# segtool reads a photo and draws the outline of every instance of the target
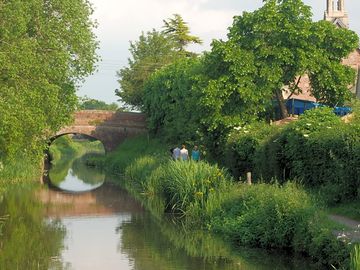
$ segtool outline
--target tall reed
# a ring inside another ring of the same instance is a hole
[[[350,270],[360,270],[360,244],[355,244],[352,251],[351,250],[350,259]]]

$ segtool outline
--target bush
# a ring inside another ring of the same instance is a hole
[[[322,221],[327,219],[319,210],[313,200],[304,190],[294,183],[287,183],[282,186],[275,184],[271,185],[267,184],[259,184],[251,186],[242,184],[222,205],[213,215],[210,220],[209,225],[212,230],[225,236],[231,241],[241,245],[271,249],[274,248],[279,248],[306,254],[310,256],[319,263],[326,265],[332,265],[337,266],[344,265],[348,253],[348,249],[345,243],[337,240],[332,234],[331,229]]]
[[[313,216],[316,210],[311,200],[307,194],[293,183],[289,183],[283,186],[278,185],[258,184],[253,186],[241,185],[237,192],[223,204],[220,212],[216,214],[212,226],[214,230],[225,234],[232,240],[240,244],[270,248],[287,248],[291,247],[298,228],[302,226],[306,222]]]
[[[336,202],[353,199],[358,196],[358,188],[360,184],[360,169],[359,165],[360,159],[360,125],[345,124],[338,118],[327,108],[324,108],[316,110],[312,110],[307,113],[297,122],[286,128],[281,136],[284,138],[281,140],[287,143],[283,146],[287,168],[284,168],[289,171],[289,177],[302,179],[302,182],[307,186],[320,188],[328,193],[329,202]]]
[[[359,196],[360,178],[360,124],[353,119],[352,123],[347,124],[334,114],[330,108],[319,108],[313,110],[309,110],[296,121],[283,128],[274,127],[264,124],[258,124],[232,133],[229,138],[226,149],[226,164],[235,177],[239,177],[248,171],[252,171],[255,178],[269,182],[276,178],[282,183],[290,179],[298,179],[308,187],[319,189],[329,203],[336,203],[342,201],[351,200]]]
[[[225,166],[229,168],[231,172],[236,179],[246,174],[246,172],[253,171],[256,166],[255,156],[257,152],[261,149],[266,142],[269,136],[270,136],[276,132],[276,127],[271,126],[265,123],[260,122],[256,123],[242,127],[235,127],[233,131],[229,135],[225,148]]]

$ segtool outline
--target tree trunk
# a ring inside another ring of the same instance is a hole
[[[280,89],[276,91],[276,97],[278,102],[280,113],[280,118],[283,119],[287,117],[288,117],[288,113],[285,103],[285,101],[282,94],[282,90]]]

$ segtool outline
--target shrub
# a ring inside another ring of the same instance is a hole
[[[225,150],[225,166],[229,168],[231,172],[236,179],[246,174],[246,172],[253,171],[256,166],[255,159],[255,155],[267,140],[268,136],[270,136],[275,133],[276,127],[271,126],[268,124],[261,122],[255,123],[242,127],[235,127],[233,131],[229,135],[226,145]]]
[[[306,254],[310,256],[320,264],[337,266],[344,265],[348,252],[346,244],[336,239],[332,234],[331,229],[322,221],[327,219],[319,210],[311,197],[301,188],[295,183],[288,183],[282,186],[275,184],[271,185],[267,184],[258,184],[250,186],[242,184],[239,187],[222,205],[213,215],[209,222],[209,227],[214,231],[223,235],[236,244],[270,249],[275,248],[279,248]]]
[[[356,198],[358,193],[360,169],[359,165],[360,159],[360,126],[356,125],[345,124],[338,118],[327,108],[315,110],[311,110],[298,121],[284,130],[282,141],[287,142],[283,146],[287,168],[284,168],[289,171],[289,177],[302,179],[303,184],[312,187],[319,187],[327,192],[332,191],[332,193],[328,194],[329,202],[336,202]]]
[[[251,246],[258,246],[268,248],[287,248],[291,247],[296,234],[296,229],[309,219],[315,212],[315,208],[311,200],[307,194],[293,183],[289,183],[283,186],[277,185],[259,184],[251,186],[242,185],[234,195],[224,203],[220,212],[216,214],[212,226],[215,231],[223,233],[229,237],[230,239],[239,243]]]
[[[283,128],[273,127],[263,124],[253,125],[232,133],[229,138],[226,149],[226,164],[236,178],[248,171],[252,171],[254,177],[269,182],[276,178],[282,183],[290,179],[298,179],[306,186],[319,189],[329,203],[335,203],[356,198],[359,194],[360,180],[360,124],[354,120],[347,125],[328,108],[324,107],[306,111],[298,120]]]

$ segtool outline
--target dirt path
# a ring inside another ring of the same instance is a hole
[[[342,231],[334,231],[334,232],[338,238],[342,238],[345,237],[349,239],[353,242],[360,242],[360,221],[350,219],[346,217],[337,215],[329,215],[329,218],[334,221],[345,226]]]

